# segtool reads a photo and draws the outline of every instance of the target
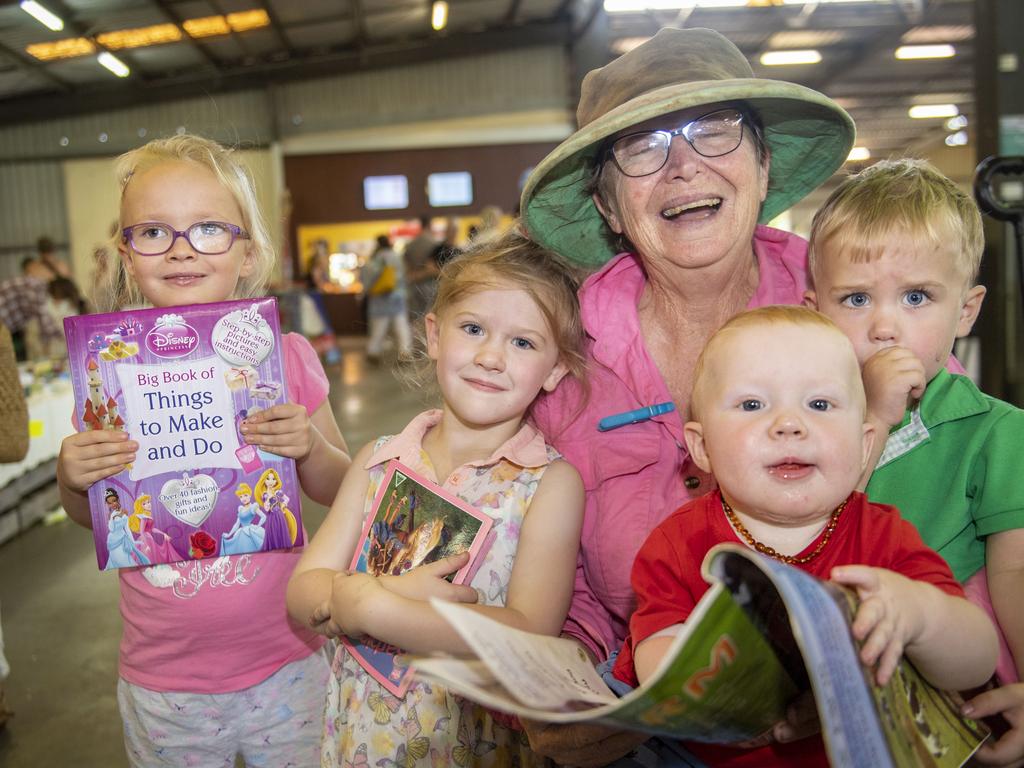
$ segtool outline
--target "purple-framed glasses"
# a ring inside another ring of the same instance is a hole
[[[184,231],[179,231],[167,224],[156,222],[148,222],[126,227],[122,230],[123,241],[131,246],[136,253],[145,256],[160,256],[171,250],[177,238],[184,237],[196,252],[205,255],[218,255],[229,251],[236,239],[249,239],[250,235],[237,225],[216,221],[202,221],[194,224]]]

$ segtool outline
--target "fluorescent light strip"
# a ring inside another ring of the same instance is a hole
[[[892,0],[783,0],[783,5],[830,4],[840,3],[869,2],[879,3],[883,2],[888,3]]]
[[[434,0],[432,7],[431,22],[433,30],[440,31],[446,27],[448,19],[448,3],[443,0]]]
[[[925,59],[948,58],[955,56],[955,49],[952,45],[946,44],[938,44],[934,45],[906,45],[898,47],[895,52],[895,58],[901,60]]]
[[[666,10],[675,10],[690,9],[698,7],[709,8],[720,8],[743,7],[748,6],[748,0],[604,0],[604,10],[609,13],[621,13]]]
[[[959,110],[957,106],[953,104],[936,104],[934,105],[916,105],[911,107],[908,111],[909,117],[916,119],[941,118],[949,118],[954,117],[959,114]]]
[[[795,65],[808,64],[815,64],[820,62],[822,57],[817,50],[810,49],[806,50],[772,51],[763,53],[760,58],[760,63],[765,66]]]
[[[33,0],[25,0],[19,4],[23,10],[52,31],[60,31],[64,28],[64,23],[62,19],[38,3]]]
[[[121,78],[127,77],[131,70],[120,60],[111,53],[104,51],[97,55],[97,61],[104,67],[117,76]]]

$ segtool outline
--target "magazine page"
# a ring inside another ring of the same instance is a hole
[[[597,675],[588,656],[571,640],[541,636],[512,629],[459,605],[434,601],[435,609],[455,627],[480,661],[466,661],[444,658],[418,658],[412,661],[417,673],[487,706],[539,721],[562,723],[598,720],[625,728],[699,741],[734,742],[757,737],[782,718],[787,704],[798,693],[768,645],[726,590],[716,584],[706,593],[681,631],[658,670],[647,684],[618,700]],[[480,660],[488,670],[481,671]]]
[[[449,578],[454,583],[464,583],[479,564],[493,522],[491,518],[396,460],[391,460],[388,464],[368,515],[350,569],[375,575],[400,575],[418,566],[466,551],[470,552],[469,564]],[[368,637],[355,641],[342,635],[339,640],[370,675],[395,696],[402,698],[412,679],[412,672],[400,657],[401,649]]]
[[[294,461],[246,445],[239,431],[240,422],[253,412],[287,402],[282,342],[275,299],[269,298],[69,317],[64,320],[75,401],[75,419],[78,430],[123,430],[140,445],[135,463],[113,476],[91,486],[89,498],[99,568],[108,569],[200,559],[286,548],[303,544],[299,487]]]
[[[831,764],[869,768],[880,766],[953,768],[966,762],[987,735],[987,727],[959,715],[959,696],[933,688],[905,658],[890,683],[883,687],[872,684],[869,670],[861,663],[848,625],[858,604],[854,593],[732,543],[712,548],[704,562],[705,576],[721,580],[732,590],[783,659],[796,655],[785,645],[798,646],[815,697]],[[784,611],[759,597],[765,593],[785,602]],[[792,625],[788,639],[784,623]]]
[[[960,712],[963,699],[958,692],[939,690],[926,681],[910,661],[904,660],[899,666],[891,682],[884,687],[870,684],[870,671],[865,669],[880,721],[896,765],[908,768],[919,766],[953,768],[965,764],[990,734],[990,729],[983,722],[964,717]],[[834,586],[834,596],[850,618],[855,614],[858,601],[853,591]]]

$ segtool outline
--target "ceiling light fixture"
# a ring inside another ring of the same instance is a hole
[[[19,4],[23,10],[52,31],[61,31],[65,25],[61,18],[33,0],[25,0]]]
[[[115,75],[121,78],[127,77],[131,70],[119,59],[109,52],[105,51],[97,55],[97,60],[100,64]]]
[[[832,4],[841,3],[864,2],[874,2],[878,3],[883,2],[891,2],[891,0],[782,0],[783,5]]]
[[[38,60],[43,61],[76,57],[90,54],[95,52],[96,47],[93,42],[85,38],[66,38],[58,41],[32,44],[26,47],[26,52]]]
[[[765,66],[776,66],[791,65],[814,64],[818,63],[823,59],[817,50],[809,49],[807,50],[771,51],[763,53],[760,58],[760,63]]]
[[[869,149],[862,146],[854,146],[851,150],[845,162],[859,162],[868,160],[871,156]]]
[[[183,35],[181,30],[177,25],[169,23],[147,27],[119,30],[98,34],[95,38],[100,45],[109,50],[118,50],[128,48],[134,48],[177,41],[182,39]]]
[[[966,131],[961,130],[946,137],[945,140],[945,144],[950,147],[957,146],[962,146],[968,144],[968,136]]]
[[[945,126],[947,130],[956,131],[966,128],[968,124],[968,120],[966,116],[962,115],[958,115],[946,121]]]
[[[211,16],[185,20],[181,25],[191,38],[199,38],[229,34],[231,30],[226,19],[222,16]]]
[[[748,0],[604,0],[604,10],[609,13],[621,13],[666,10],[676,10],[691,9],[699,7],[706,8],[720,8],[743,7],[748,6]]]
[[[908,113],[910,118],[918,119],[939,118],[950,118],[959,115],[959,110],[957,106],[953,104],[934,104],[932,105],[916,105],[909,108]]]
[[[227,22],[233,31],[238,32],[242,32],[270,25],[270,21],[269,16],[266,10],[260,9],[252,9],[252,10],[230,13],[226,15]]]
[[[898,47],[895,52],[895,58],[901,60],[925,59],[948,58],[953,57],[956,52],[954,46],[947,44],[939,44],[935,45],[906,45]]]
[[[443,0],[435,0],[432,5],[431,20],[432,28],[436,31],[440,31],[446,27],[448,19],[448,3]]]

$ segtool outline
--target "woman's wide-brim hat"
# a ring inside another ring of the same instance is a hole
[[[615,254],[607,229],[587,190],[596,155],[605,139],[622,130],[660,116],[693,107],[728,102],[743,102],[760,118],[771,157],[767,196],[761,209],[760,222],[769,221],[817,188],[843,164],[853,145],[855,130],[852,119],[838,104],[822,94],[794,83],[756,78],[745,56],[727,38],[710,29],[661,29],[654,37],[602,67],[589,72],[582,83],[577,119],[579,129],[538,164],[523,187],[521,202],[522,218],[531,237],[577,265],[599,267]]]

